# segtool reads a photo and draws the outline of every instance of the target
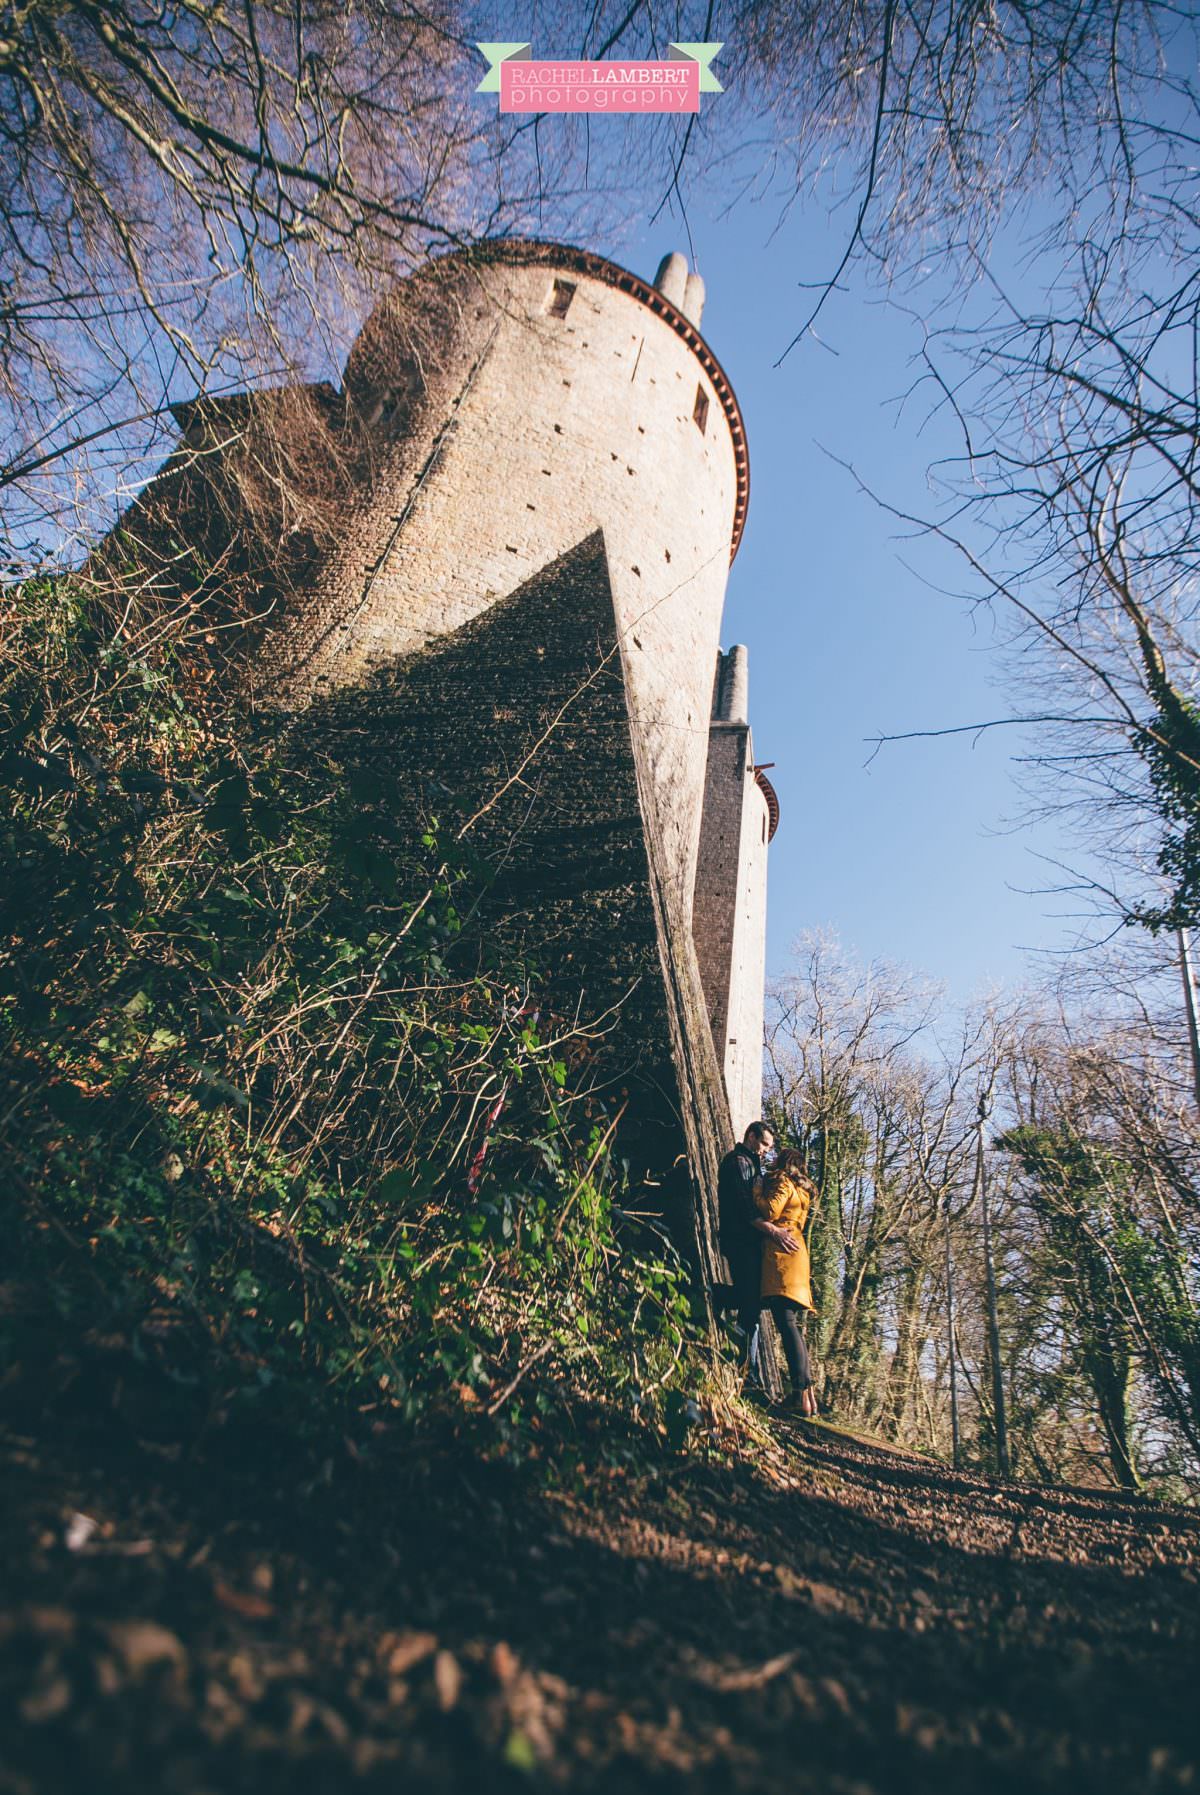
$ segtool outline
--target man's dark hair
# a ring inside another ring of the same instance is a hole
[[[768,1134],[774,1137],[777,1132],[770,1123],[764,1120],[758,1120],[749,1124],[745,1132],[747,1136],[752,1135],[758,1140],[762,1140],[763,1136]]]

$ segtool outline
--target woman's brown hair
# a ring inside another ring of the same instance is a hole
[[[807,1176],[806,1156],[797,1148],[786,1148],[779,1153],[776,1163],[776,1169],[787,1173],[793,1176]]]

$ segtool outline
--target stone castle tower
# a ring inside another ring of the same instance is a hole
[[[397,769],[419,767],[467,807],[506,792],[493,820],[505,839],[497,891],[532,939],[550,943],[559,975],[584,990],[592,1013],[612,1013],[626,1055],[612,1075],[642,1120],[641,1170],[655,1182],[687,1163],[700,1257],[712,1271],[716,1161],[760,1106],[767,841],[779,817],[773,791],[751,758],[745,649],[719,650],[726,577],[747,517],[748,463],[743,422],[730,384],[700,331],[704,286],[678,253],[665,258],[653,285],[595,255],[554,244],[509,242],[439,259],[398,287],[365,324],[330,406],[351,409],[373,444],[371,473],[350,489],[336,537],[260,643],[254,678],[287,707],[370,732]],[[180,409],[189,446],[211,449],[229,414],[200,406]]]

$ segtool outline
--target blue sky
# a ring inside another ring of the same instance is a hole
[[[691,234],[708,293],[703,330],[733,382],[746,418],[751,460],[750,522],[730,579],[723,637],[750,647],[751,715],[757,760],[772,761],[783,814],[770,865],[768,970],[781,971],[801,930],[828,927],[861,957],[899,960],[945,982],[953,999],[1030,976],[1046,950],[1068,945],[1077,936],[1079,902],[1039,891],[1064,877],[1044,859],[1079,860],[1063,829],[1020,822],[1030,803],[1014,782],[1014,759],[1027,745],[1018,729],[889,745],[870,759],[876,735],[939,728],[1007,715],[1016,701],[1002,686],[994,628],[959,599],[931,586],[966,582],[945,551],[907,536],[831,457],[852,462],[872,490],[903,507],[929,512],[928,464],[957,445],[920,402],[896,406],[911,382],[920,327],[853,276],[825,307],[818,329],[775,367],[812,300],[798,284],[826,277],[838,263],[848,223],[828,220],[820,207],[795,212],[771,242],[777,212],[748,202],[720,221],[689,207]],[[687,246],[684,230],[665,218],[607,248],[651,278],[662,253]]]

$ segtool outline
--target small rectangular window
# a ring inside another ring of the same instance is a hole
[[[550,316],[561,318],[566,316],[576,289],[576,283],[555,279],[547,308]]]
[[[698,386],[695,401],[693,413],[693,419],[702,435],[705,433],[709,402],[707,396],[702,387]]]

